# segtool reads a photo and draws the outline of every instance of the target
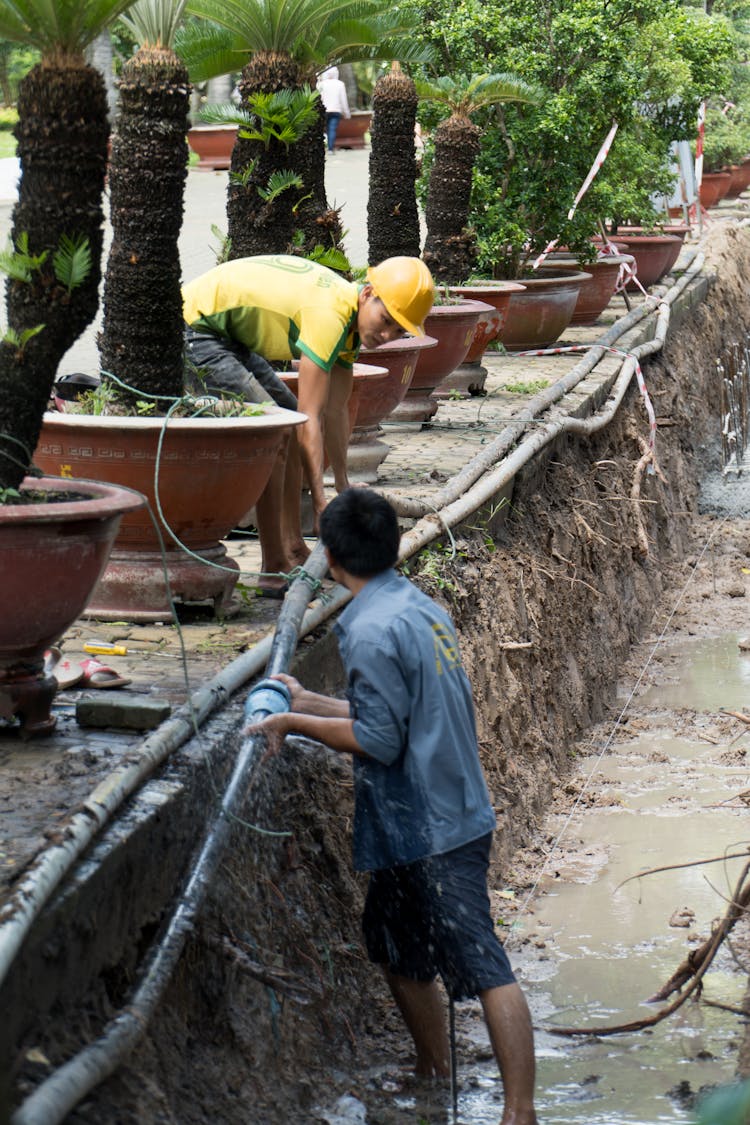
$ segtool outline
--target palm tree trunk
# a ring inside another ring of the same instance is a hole
[[[476,261],[475,235],[467,226],[474,164],[480,148],[480,131],[466,116],[453,114],[436,129],[434,159],[431,171],[426,211],[426,219],[428,232],[423,255],[436,280],[445,283],[459,283],[468,277]]]
[[[369,167],[368,230],[369,264],[374,265],[388,257],[400,255],[420,256],[420,231],[415,189],[417,170],[415,143],[415,130],[418,99],[413,81],[400,70],[392,70],[377,81],[373,95],[373,113]]]
[[[0,350],[0,488],[17,487],[24,475],[38,440],[43,412],[47,403],[60,359],[96,315],[102,243],[102,197],[106,165],[108,127],[105,89],[100,73],[75,58],[66,65],[36,65],[20,84],[18,104],[19,121],[15,131],[21,165],[19,196],[12,218],[12,241],[18,247],[20,235],[27,235],[30,254],[47,256],[29,282],[7,281],[6,300],[9,327],[18,334],[44,324],[44,329],[22,349],[4,343]],[[63,235],[88,238],[93,265],[84,283],[70,293],[55,278],[52,261]]]
[[[113,238],[107,268],[104,296],[104,323],[99,345],[102,369],[128,385],[166,400],[181,396],[183,387],[183,326],[178,238],[182,223],[188,154],[186,136],[190,91],[187,70],[170,48],[142,47],[124,68],[120,88],[120,110],[113,139],[109,181]],[[132,402],[138,395],[124,395]]]

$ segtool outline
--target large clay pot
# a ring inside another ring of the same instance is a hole
[[[361,349],[360,358],[371,364],[377,364],[388,369],[388,379],[377,381],[368,393],[366,402],[361,402],[348,450],[348,469],[351,480],[371,484],[377,482],[377,470],[391,448],[383,439],[384,432],[380,423],[389,416],[404,399],[422,354],[437,346],[438,341],[430,336],[420,337],[407,337],[390,342],[375,349]]]
[[[71,494],[65,501],[0,505],[0,716],[6,719],[19,718],[24,735],[49,733],[56,725],[49,709],[57,687],[54,677],[44,673],[44,654],[82,612],[105,567],[123,514],[143,507],[144,497],[118,487],[91,481],[27,478],[21,490],[25,493]]]
[[[452,295],[480,301],[495,311],[494,317],[486,311],[480,315],[472,343],[464,360],[440,385],[434,393],[436,398],[454,397],[457,391],[462,395],[477,395],[483,392],[487,376],[487,368],[482,365],[481,360],[489,345],[498,339],[506,318],[512,294],[525,288],[518,282],[486,279],[449,287]]]
[[[709,173],[703,172],[699,193],[700,203],[704,208],[709,209],[717,205],[728,192],[732,177],[730,172],[721,172]]]
[[[627,225],[617,228],[624,235],[634,235],[646,233],[651,233],[671,236],[678,240],[677,244],[673,245],[667,257],[665,272],[663,276],[671,271],[678,259],[684,242],[691,230],[690,225],[677,223],[665,223],[658,226],[654,231],[646,232],[643,227]]]
[[[368,110],[358,111],[354,110],[349,118],[341,118],[338,125],[334,149],[364,149],[366,142],[365,134],[369,131],[372,120],[372,111]]]
[[[157,621],[172,618],[163,573],[166,564],[173,601],[185,604],[212,603],[218,613],[225,611],[240,572],[220,542],[255,503],[265,487],[285,435],[306,419],[304,415],[267,406],[260,416],[232,418],[184,418],[166,421],[162,418],[105,417],[47,412],[34,460],[43,470],[59,474],[63,471],[132,487],[145,494],[155,515],[160,504],[162,515],[157,516],[167,558],[163,561],[159,537],[147,509],[131,513],[124,518],[108,565],[87,614],[106,620]],[[193,553],[188,555],[174,540],[173,535]],[[157,451],[159,506],[156,500]]]
[[[656,284],[669,270],[679,254],[682,244],[682,239],[675,235],[634,233],[624,235],[618,227],[617,240],[626,245],[629,253],[635,258],[636,264],[637,278],[643,288]],[[629,281],[626,287],[627,291],[638,291],[638,286],[635,281]]]
[[[552,267],[570,270],[582,269],[591,277],[581,285],[570,324],[587,326],[595,324],[599,317],[606,308],[614,295],[620,273],[621,267],[632,264],[633,258],[629,255],[608,255],[582,265],[576,259],[554,253],[539,268],[543,272]]]
[[[231,125],[198,125],[189,129],[187,135],[189,147],[200,157],[196,168],[202,170],[225,170],[230,167],[233,148],[237,137],[237,126]]]
[[[404,399],[388,417],[392,422],[424,424],[435,415],[439,404],[431,394],[463,361],[473,340],[477,322],[484,307],[481,302],[462,299],[459,303],[433,306],[425,321],[425,332],[437,341],[437,346],[422,355]]]
[[[383,398],[383,392],[390,379],[389,370],[384,366],[378,366],[362,363],[354,363],[352,390],[348,405],[350,442],[347,460],[347,470],[351,481],[358,481],[365,478],[352,472],[351,457],[351,443],[354,439],[355,428],[361,416],[367,419],[375,417],[375,421],[369,424],[375,427],[388,411],[379,414],[379,408]],[[280,372],[279,376],[296,396],[298,392],[298,375],[296,370],[291,372]],[[326,454],[323,468],[328,468],[330,463]],[[388,451],[387,446],[380,461]],[[298,367],[298,360],[293,365]]]
[[[732,167],[730,186],[726,194],[725,198],[734,199],[750,186],[750,161],[744,161]]]
[[[539,271],[519,278],[524,287],[523,291],[512,294],[507,317],[499,338],[508,351],[533,350],[548,347],[554,343],[569,325],[574,312],[581,286],[592,276],[584,271],[549,267],[542,275]]]

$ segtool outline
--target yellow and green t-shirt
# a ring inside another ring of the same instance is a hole
[[[354,327],[358,305],[358,286],[319,264],[292,255],[270,255],[236,259],[217,266],[183,287],[184,316],[187,323],[196,331],[239,342],[271,362],[306,356],[329,373],[335,364],[351,367],[359,351],[360,342]]]

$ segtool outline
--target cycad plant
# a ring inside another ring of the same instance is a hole
[[[432,82],[420,80],[415,84],[420,99],[437,103],[449,109],[449,116],[441,122],[434,134],[434,156],[430,173],[426,209],[427,236],[423,256],[437,281],[457,284],[468,277],[476,261],[476,237],[468,224],[473,168],[480,149],[480,130],[471,117],[481,109],[510,102],[537,104],[541,95],[530,84],[512,75],[495,73],[475,75],[468,78],[440,77]]]
[[[306,85],[298,89],[285,88],[273,93],[257,91],[249,96],[243,106],[209,106],[201,113],[201,119],[212,124],[232,124],[238,126],[238,141],[253,145],[254,155],[241,172],[229,171],[229,200],[238,206],[250,202],[249,215],[244,224],[230,223],[230,257],[240,257],[272,251],[285,252],[293,245],[299,224],[298,212],[306,191],[303,179],[294,168],[290,150],[319,120],[317,92]],[[273,230],[273,244],[269,246],[269,230]]]
[[[373,111],[369,165],[368,232],[369,264],[374,265],[391,256],[419,256],[421,240],[415,186],[418,173],[415,144],[415,133],[418,98],[415,83],[401,68],[400,64],[394,63],[389,71],[376,82],[373,93]]]
[[[85,62],[84,51],[102,29],[120,15],[132,0],[0,0],[0,37],[40,49],[41,59],[23,80],[19,91],[16,133],[21,170],[18,201],[13,212],[11,238],[18,258],[32,262],[24,276],[9,276],[6,291],[8,331],[0,346],[0,490],[17,488],[30,465],[59,360],[96,315],[102,241],[102,197],[106,167],[108,130],[106,96],[102,76]]]
[[[140,47],[122,69],[119,110],[114,131],[109,176],[113,239],[106,270],[103,330],[99,340],[101,364],[105,380],[109,374],[116,376],[118,396],[131,402],[144,396],[122,390],[122,383],[157,397],[164,396],[160,407],[183,392],[183,326],[178,239],[182,223],[188,154],[186,137],[190,89],[186,67],[171,48],[185,0],[136,0],[123,20]]]
[[[177,40],[177,49],[186,62],[194,82],[242,68],[239,88],[242,108],[249,110],[249,101],[257,92],[272,93],[314,85],[317,74],[330,64],[365,59],[430,59],[434,51],[417,43],[416,34],[420,19],[415,9],[398,10],[384,0],[189,0],[189,11],[202,19],[186,24]],[[303,231],[302,242],[295,245],[302,253],[322,242],[328,247],[341,245],[341,230],[337,212],[328,206],[325,189],[324,111],[319,105],[319,125],[306,131],[284,156],[285,165],[299,175],[304,186],[295,202],[296,229]],[[242,189],[246,169],[259,157],[257,143],[240,137],[235,145],[230,168],[235,177],[228,190],[228,230],[232,257],[252,252],[244,248],[245,231],[258,227],[257,218],[262,205],[255,191]],[[277,252],[289,249],[285,231],[271,220],[263,222],[264,251]]]

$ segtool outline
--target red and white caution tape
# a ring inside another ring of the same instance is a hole
[[[618,128],[618,123],[614,123],[600,149],[585,180],[576,196],[567,216],[568,220],[572,220],[578,205],[604,162],[608,154],[613,140]],[[559,239],[554,239],[545,248],[532,265],[533,270],[537,269],[544,259],[558,243]]]

